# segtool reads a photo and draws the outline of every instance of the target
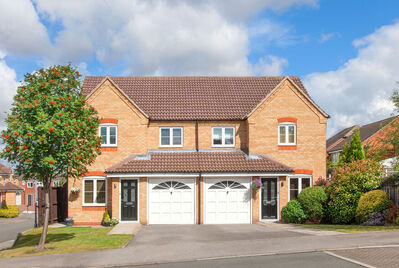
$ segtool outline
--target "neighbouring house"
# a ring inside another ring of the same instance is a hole
[[[69,178],[68,183],[68,217],[73,217],[76,224],[100,224],[106,206],[113,218],[145,224],[203,224],[248,223],[279,219],[281,209],[303,189],[312,186],[314,179],[326,175],[325,147],[327,114],[314,102],[298,77],[98,77],[89,76],[84,79],[83,91],[88,103],[96,108],[101,118],[99,133],[103,138],[102,153],[82,178]],[[261,189],[252,189],[251,183],[259,179],[262,185]]]
[[[371,150],[383,147],[381,146],[387,147],[388,151],[384,154],[383,158],[388,161],[383,161],[388,172],[389,168],[389,164],[392,162],[388,160],[393,157],[393,152],[385,143],[384,145],[382,141],[392,125],[396,120],[397,116],[395,116],[361,126],[357,125],[352,126],[344,129],[340,131],[328,139],[326,143],[327,151],[327,157],[330,162],[334,164],[339,162],[343,147],[346,142],[349,146],[353,135],[356,130],[359,130],[359,134],[364,148],[367,148],[367,150]]]

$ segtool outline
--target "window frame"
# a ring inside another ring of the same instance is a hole
[[[33,188],[33,182],[31,181],[29,181],[26,183],[27,187],[28,188]]]
[[[300,194],[303,189],[302,188],[302,179],[309,179],[310,181],[310,186],[308,187],[313,187],[313,183],[312,177],[314,176],[310,175],[296,175],[294,176],[289,176],[288,179],[288,201],[291,201],[291,179],[298,179],[298,195]]]
[[[184,135],[184,131],[183,127],[159,127],[159,147],[167,148],[174,147],[176,148],[183,147],[184,141],[183,139]],[[179,145],[174,145],[173,142],[173,130],[175,129],[180,129],[181,131],[181,144]],[[167,145],[162,145],[162,130],[164,129],[169,129],[169,144]]]
[[[278,124],[277,132],[278,130],[278,145],[281,146],[296,146],[297,144],[297,127],[296,123],[290,122],[282,122]],[[294,141],[293,143],[289,143],[289,127],[292,126],[294,127]],[[285,142],[283,143],[280,142],[280,127],[283,126],[285,127]]]
[[[98,133],[101,138],[101,129],[102,127],[106,127],[107,131],[106,135],[107,139],[105,144],[101,144],[101,147],[117,147],[118,145],[118,125],[113,123],[103,123],[99,125]],[[115,144],[110,144],[110,129],[111,127],[115,127]]]
[[[103,207],[107,206],[107,179],[106,177],[96,176],[92,176],[90,177],[86,177],[82,179],[82,206],[103,206]],[[105,201],[104,203],[100,203],[94,202],[97,198],[97,181],[100,181],[98,180],[103,180],[105,183]],[[93,182],[93,203],[86,203],[85,200],[85,181],[89,181],[92,180]]]
[[[340,152],[335,152],[331,154],[331,162],[334,164],[336,164],[340,162]]]
[[[26,205],[29,206],[33,206],[34,202],[33,201],[33,195],[32,194],[28,194],[27,196]],[[31,200],[30,199],[31,203],[32,204],[29,204],[29,196]]]
[[[213,126],[212,129],[212,147],[235,147],[235,137],[236,133],[235,130],[235,126]],[[222,144],[214,144],[214,129],[218,129],[216,128],[221,128],[222,130],[222,135],[221,140],[222,138]],[[233,144],[225,144],[225,130],[227,129],[229,128],[233,129]]]

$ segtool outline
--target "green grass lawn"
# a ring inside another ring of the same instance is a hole
[[[117,248],[121,248],[131,239],[132,235],[106,235],[112,229],[111,227],[103,228],[79,227],[61,227],[59,228],[49,228],[45,247],[48,249],[39,253],[33,253],[40,239],[42,228],[36,228],[25,232],[23,236],[19,238],[17,242],[13,248],[1,251],[0,252],[0,258],[15,257],[39,255],[66,253]]]
[[[392,230],[399,229],[399,225],[389,226],[374,226],[352,225],[345,225],[323,224],[298,224],[298,225],[303,227],[317,229],[324,230],[341,232],[348,233],[372,232],[381,231],[388,231]]]

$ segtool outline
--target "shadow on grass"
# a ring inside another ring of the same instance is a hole
[[[38,234],[25,235],[19,238],[13,248],[15,249],[18,248],[33,246],[37,246],[39,242],[41,234],[42,233]],[[57,234],[47,234],[46,241],[46,243],[53,242],[59,242],[61,241],[73,239],[76,235],[69,233],[61,233]]]

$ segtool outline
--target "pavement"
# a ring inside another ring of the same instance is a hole
[[[323,235],[311,233],[303,233],[300,228],[288,230],[271,226],[252,224],[248,225],[153,225],[143,226],[126,247],[121,249],[106,250],[65,254],[4,259],[0,259],[0,267],[110,267],[166,263],[189,262],[207,259],[227,259],[298,253],[332,252],[334,255],[338,249],[356,250],[362,247],[379,246],[388,246],[398,250],[399,240],[399,231],[374,232],[353,234],[343,234],[339,233],[334,235],[329,234]],[[341,259],[331,255],[337,260]]]
[[[30,229],[34,227],[34,214],[21,213],[18,217],[14,218],[0,218],[0,250],[7,248],[13,245],[14,241],[19,233]]]
[[[113,228],[108,233],[108,235],[119,234],[131,234],[135,235],[140,229],[142,224],[133,222],[134,223],[126,222],[121,222]]]

